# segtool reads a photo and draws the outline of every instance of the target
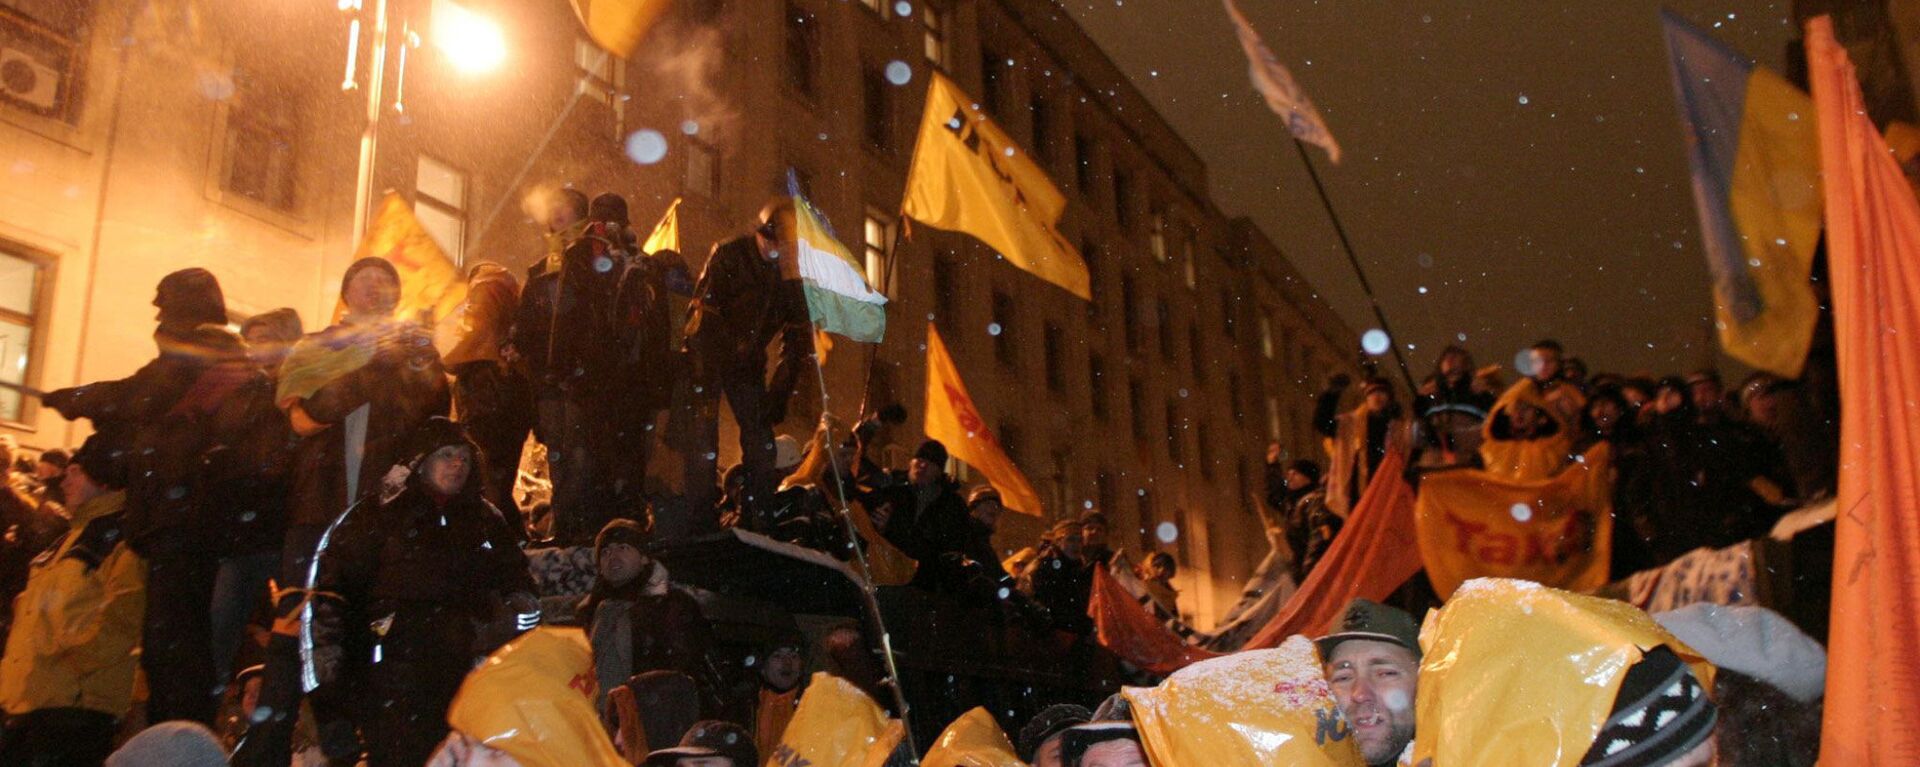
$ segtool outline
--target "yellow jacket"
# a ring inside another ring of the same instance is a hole
[[[126,543],[120,526],[125,493],[117,491],[95,497],[73,510],[73,531],[53,549],[34,560],[26,587],[14,603],[14,621],[0,665],[0,706],[10,715],[48,708],[78,707],[122,717],[130,705],[145,602],[145,565]]]
[[[1563,403],[1571,400],[1543,395],[1533,380],[1524,378],[1511,387],[1496,401],[1482,427],[1483,440],[1479,452],[1486,472],[1500,479],[1516,481],[1542,480],[1553,476],[1568,465],[1574,441],[1572,432],[1575,422],[1566,417]],[[1510,411],[1519,403],[1537,408],[1550,425],[1541,435],[1528,439],[1517,439],[1508,433]],[[1578,393],[1569,386],[1561,386],[1570,397],[1579,398]],[[1577,412],[1585,406],[1579,403],[1572,409]]]

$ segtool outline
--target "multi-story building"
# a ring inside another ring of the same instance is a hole
[[[371,75],[383,72],[368,190],[398,190],[451,257],[526,266],[540,254],[539,233],[525,202],[543,184],[625,193],[642,228],[679,196],[687,257],[697,269],[709,243],[746,230],[757,209],[793,175],[891,297],[888,339],[873,350],[843,342],[824,366],[831,409],[849,419],[867,398],[921,406],[926,321],[938,326],[976,400],[1055,518],[1098,507],[1113,520],[1116,547],[1173,551],[1182,563],[1183,608],[1206,623],[1223,611],[1267,548],[1257,509],[1269,441],[1291,456],[1318,456],[1309,397],[1327,373],[1350,369],[1354,337],[1253,224],[1224,215],[1209,196],[1205,165],[1054,0],[763,0],[715,3],[668,18],[630,60],[596,48],[561,0],[349,0],[345,3],[218,0],[0,0],[0,178],[0,381],[43,389],[126,375],[151,356],[151,288],[165,272],[197,264],[219,276],[235,318],[285,305],[299,310],[311,331],[328,318],[353,242]],[[905,238],[897,215],[929,72],[937,68],[962,85],[1047,169],[1071,202],[1061,227],[1086,255],[1094,281],[1089,303],[1013,268],[970,237],[915,226]],[[74,443],[84,432],[9,388],[0,392],[0,424],[34,448]],[[817,384],[798,397],[784,431],[804,432],[821,411]],[[1027,544],[1044,522],[1011,514],[1001,542]],[[502,58],[494,69],[457,67],[476,45]],[[372,49],[384,7],[387,50],[379,63]],[[497,24],[498,41],[472,31],[474,18]]]

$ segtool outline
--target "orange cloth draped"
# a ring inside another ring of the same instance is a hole
[[[1094,622],[1098,643],[1128,662],[1157,675],[1167,675],[1191,663],[1215,657],[1216,653],[1186,644],[1129,594],[1106,568],[1096,566],[1088,613]]]
[[[1406,463],[1405,452],[1389,450],[1332,545],[1279,615],[1250,639],[1242,649],[1277,647],[1289,635],[1320,636],[1352,598],[1383,599],[1421,569],[1421,557],[1415,533],[1414,492],[1402,477]]]
[[[1823,16],[1807,22],[1806,48],[1819,132],[1842,415],[1831,624],[1821,764],[1853,767],[1920,763],[1920,645],[1920,474],[1920,209],[1911,186],[1870,120],[1849,58],[1833,35],[1831,21]]]

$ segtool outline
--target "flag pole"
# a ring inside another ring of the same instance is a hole
[[[1293,137],[1292,142],[1305,168],[1335,230],[1345,255],[1367,297],[1372,311],[1382,330],[1388,337],[1391,350],[1412,396],[1418,394],[1418,387],[1403,354],[1398,338],[1390,327],[1381,306],[1359,261],[1342,222],[1335,209],[1303,142]]]
[[[890,636],[876,597],[876,589],[867,556],[849,506],[842,464],[835,448],[828,388],[816,345],[812,355],[822,398],[822,449],[827,451],[836,490],[838,512],[857,566],[858,584],[865,607],[878,633],[887,679],[903,730],[903,740],[913,765],[920,764],[911,724],[909,708],[904,693]],[[814,333],[809,333],[810,344],[818,336]],[[871,355],[868,373],[871,377]]]

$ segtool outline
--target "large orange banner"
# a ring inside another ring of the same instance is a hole
[[[1828,669],[1820,764],[1848,766],[1909,765],[1920,762],[1920,625],[1920,341],[1920,211],[1912,187],[1870,119],[1850,60],[1824,15],[1807,22],[1806,48],[1820,140],[1832,300],[1842,412],[1836,530]]]
[[[1591,591],[1607,584],[1612,524],[1610,496],[1610,448],[1603,442],[1550,479],[1528,481],[1504,480],[1474,468],[1431,474],[1422,480],[1415,509],[1421,556],[1436,593],[1444,600],[1465,580],[1480,577],[1518,578],[1572,591]]]
[[[927,437],[945,445],[951,456],[978,470],[1002,496],[1004,506],[1010,510],[1037,516],[1043,516],[1042,505],[1034,489],[997,440],[976,407],[933,323],[929,323],[927,334],[927,383],[924,431]]]

